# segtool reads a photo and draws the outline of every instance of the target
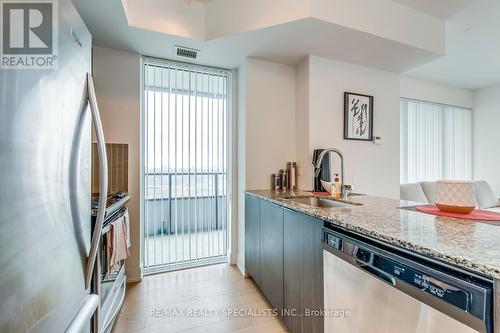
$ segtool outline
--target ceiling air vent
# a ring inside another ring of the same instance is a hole
[[[188,48],[179,46],[174,46],[174,54],[179,57],[187,58],[192,59],[196,59],[198,58],[199,50],[193,49]]]

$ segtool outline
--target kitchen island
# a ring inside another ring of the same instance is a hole
[[[279,191],[263,190],[261,191],[247,191],[247,198],[257,198],[287,210],[301,213],[307,216],[342,229],[404,250],[478,275],[493,281],[494,291],[494,322],[498,323],[500,319],[499,312],[500,297],[499,292],[500,282],[500,227],[497,223],[479,222],[428,215],[411,209],[401,208],[415,206],[419,203],[369,196],[350,196],[346,206],[334,208],[316,207],[293,200],[294,198],[309,197],[313,196],[312,192],[302,191]],[[500,332],[500,328],[495,324],[495,332]],[[286,245],[286,239],[281,241]],[[266,223],[263,219],[260,224]]]

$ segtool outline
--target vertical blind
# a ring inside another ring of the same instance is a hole
[[[144,236],[143,263],[144,269],[158,270],[180,265],[193,265],[205,260],[217,258],[226,259],[228,243],[228,120],[229,88],[230,72],[226,70],[167,61],[145,58],[143,72],[143,224]]]
[[[432,181],[442,179],[470,180],[472,175],[471,146],[471,110],[464,108],[407,99],[400,99],[401,115],[401,183],[410,183],[422,181]]]

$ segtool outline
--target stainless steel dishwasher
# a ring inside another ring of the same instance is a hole
[[[411,332],[426,333],[449,332],[457,333],[466,332],[493,332],[492,313],[492,282],[485,278],[433,260],[333,227],[325,228],[323,234],[325,333],[333,332],[358,333],[370,332],[375,333],[400,333]]]

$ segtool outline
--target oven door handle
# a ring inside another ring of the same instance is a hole
[[[91,281],[101,236],[102,228],[105,216],[108,186],[108,170],[106,149],[104,135],[95,93],[95,90],[92,75],[87,72],[87,85],[86,83],[87,97],[91,111],[93,127],[96,135],[99,161],[99,204],[97,212],[96,220],[92,236],[91,245],[86,267],[85,287],[89,288]]]
[[[114,321],[118,314],[124,302],[126,289],[126,283],[125,281],[126,277],[123,277],[124,280],[122,281],[123,287],[123,294],[122,292],[120,298],[119,303],[115,305],[113,314],[105,319],[104,327],[103,328],[103,332],[106,332],[109,327],[110,324]],[[122,285],[118,285],[120,286],[117,286],[117,289],[121,289]]]

